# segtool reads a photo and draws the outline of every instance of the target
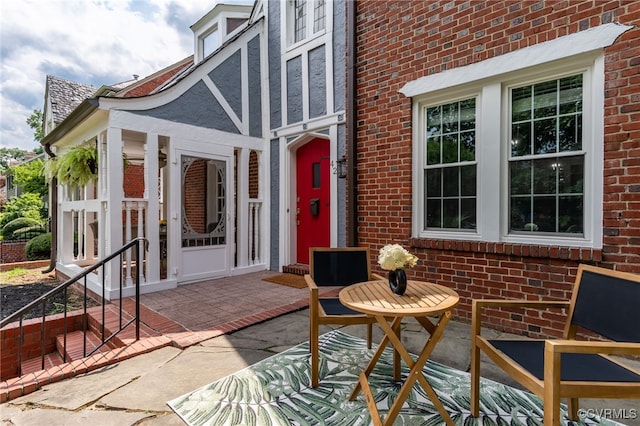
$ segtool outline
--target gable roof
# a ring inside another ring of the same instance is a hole
[[[49,145],[76,125],[94,111],[97,106],[94,98],[99,96],[108,97],[140,97],[149,95],[160,89],[169,81],[193,65],[193,56],[189,56],[154,73],[138,81],[137,76],[132,80],[112,85],[104,85],[99,88],[89,85],[70,81],[57,77],[47,75],[46,93],[45,98],[50,97],[51,112],[54,122],[54,128],[46,134],[41,142],[42,145]]]
[[[136,97],[145,96],[153,93],[166,82],[193,64],[193,54],[181,60],[168,66],[148,76],[129,85],[125,88],[117,92],[114,96],[117,97]]]
[[[46,87],[50,101],[51,109],[51,114],[56,125],[65,119],[81,102],[90,97],[97,91],[97,88],[91,85],[66,80],[55,76],[46,75]]]

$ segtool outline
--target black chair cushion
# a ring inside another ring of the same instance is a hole
[[[320,298],[319,302],[326,314],[331,315],[363,315],[362,313],[351,309],[345,306],[340,302],[338,298]]]
[[[561,357],[561,380],[566,381],[622,382],[640,382],[640,375],[626,369],[597,354],[585,354],[563,353]],[[540,380],[544,379],[544,341],[534,340],[489,340],[489,343],[509,357]]]

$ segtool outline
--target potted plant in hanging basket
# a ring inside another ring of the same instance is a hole
[[[48,177],[57,177],[59,182],[66,185],[75,186],[84,186],[88,183],[97,179],[98,174],[97,147],[93,144],[83,144],[71,148],[60,156],[49,159],[45,165],[45,172]]]

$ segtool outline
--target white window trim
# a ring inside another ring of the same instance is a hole
[[[517,50],[476,63],[436,74],[419,78],[406,84],[398,91],[408,97],[412,97],[434,92],[441,90],[507,74],[511,72],[518,71],[585,53],[598,51],[612,44],[621,34],[634,27],[614,23],[610,23]]]
[[[602,248],[602,192],[604,108],[604,55],[598,51],[554,62],[506,74],[495,75],[493,79],[484,79],[456,87],[413,97],[413,171],[413,229],[413,237],[478,241]],[[509,205],[508,192],[508,177],[510,118],[509,87],[544,81],[583,72],[583,149],[585,153],[584,210],[584,236],[552,236],[508,234]],[[476,96],[476,160],[478,165],[477,174],[477,227],[475,231],[443,230],[424,230],[424,194],[425,122],[424,111],[430,106],[471,98]],[[495,159],[499,159],[499,167],[495,167]]]
[[[325,35],[330,33],[332,29],[331,25],[333,14],[333,2],[327,1],[325,4],[325,28],[315,33],[313,31],[313,13],[316,0],[307,0],[307,7],[308,7],[306,19],[306,37],[295,43],[295,34],[294,1],[292,0],[287,0],[286,5],[286,12],[283,17],[286,31],[283,31],[284,41],[286,47],[286,51],[293,51]]]
[[[501,214],[504,219],[501,223],[501,241],[517,243],[524,242],[543,245],[561,245],[602,248],[603,163],[604,143],[604,58],[601,53],[590,61],[586,62],[569,59],[564,72],[561,68],[552,74],[547,74],[548,67],[526,80],[505,82],[503,90],[502,112],[503,152],[501,187]],[[507,192],[509,151],[510,147],[508,141],[510,131],[509,127],[511,114],[509,99],[509,89],[514,86],[533,84],[539,81],[556,79],[579,73],[583,73],[583,149],[575,153],[584,152],[583,213],[583,237],[530,235],[508,234],[509,201]]]

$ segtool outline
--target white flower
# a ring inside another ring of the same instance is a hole
[[[387,270],[403,269],[415,266],[418,259],[416,256],[410,253],[399,244],[392,244],[383,246],[380,250],[378,258],[378,263],[382,269]]]

